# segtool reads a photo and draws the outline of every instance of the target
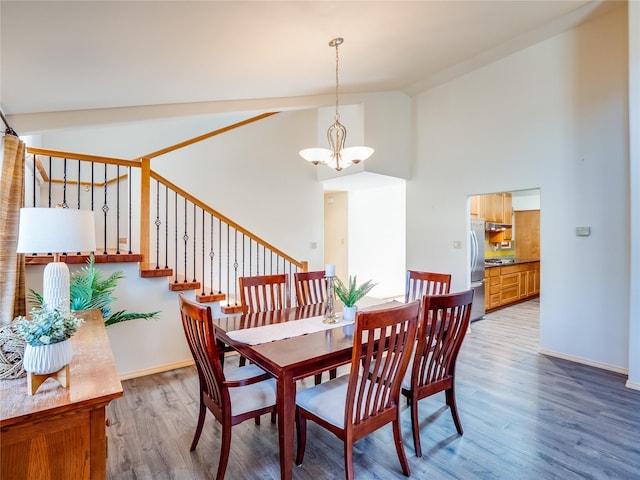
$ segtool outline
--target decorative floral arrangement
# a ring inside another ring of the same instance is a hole
[[[33,308],[30,313],[30,319],[22,316],[16,318],[14,324],[14,331],[20,335],[30,346],[37,346],[48,345],[58,343],[68,339],[76,332],[84,321],[76,316],[72,313],[66,313],[57,308],[50,308],[45,304],[40,308]]]
[[[352,307],[372,289],[377,285],[368,280],[359,286],[357,286],[357,276],[349,277],[348,286],[345,286],[343,282],[338,278],[336,276],[335,292],[338,297],[346,307]]]

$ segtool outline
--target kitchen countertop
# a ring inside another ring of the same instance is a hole
[[[535,262],[541,261],[538,259],[515,259],[515,261],[501,264],[495,264],[485,263],[485,268],[491,268],[505,266],[521,264]]]

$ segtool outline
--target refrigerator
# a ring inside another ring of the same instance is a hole
[[[471,321],[479,320],[483,318],[485,313],[485,299],[484,266],[484,246],[485,222],[483,218],[472,218],[470,227],[470,257],[471,261],[470,270],[470,275],[471,287],[474,291],[473,301],[471,315]]]

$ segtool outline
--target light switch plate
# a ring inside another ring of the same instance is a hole
[[[590,236],[590,227],[588,226],[584,226],[580,227],[576,227],[576,236]]]

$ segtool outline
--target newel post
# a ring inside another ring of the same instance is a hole
[[[150,234],[150,169],[151,160],[147,157],[143,157],[141,160],[141,183],[140,190],[141,194],[140,203],[140,252],[142,256],[142,262],[149,262]]]

